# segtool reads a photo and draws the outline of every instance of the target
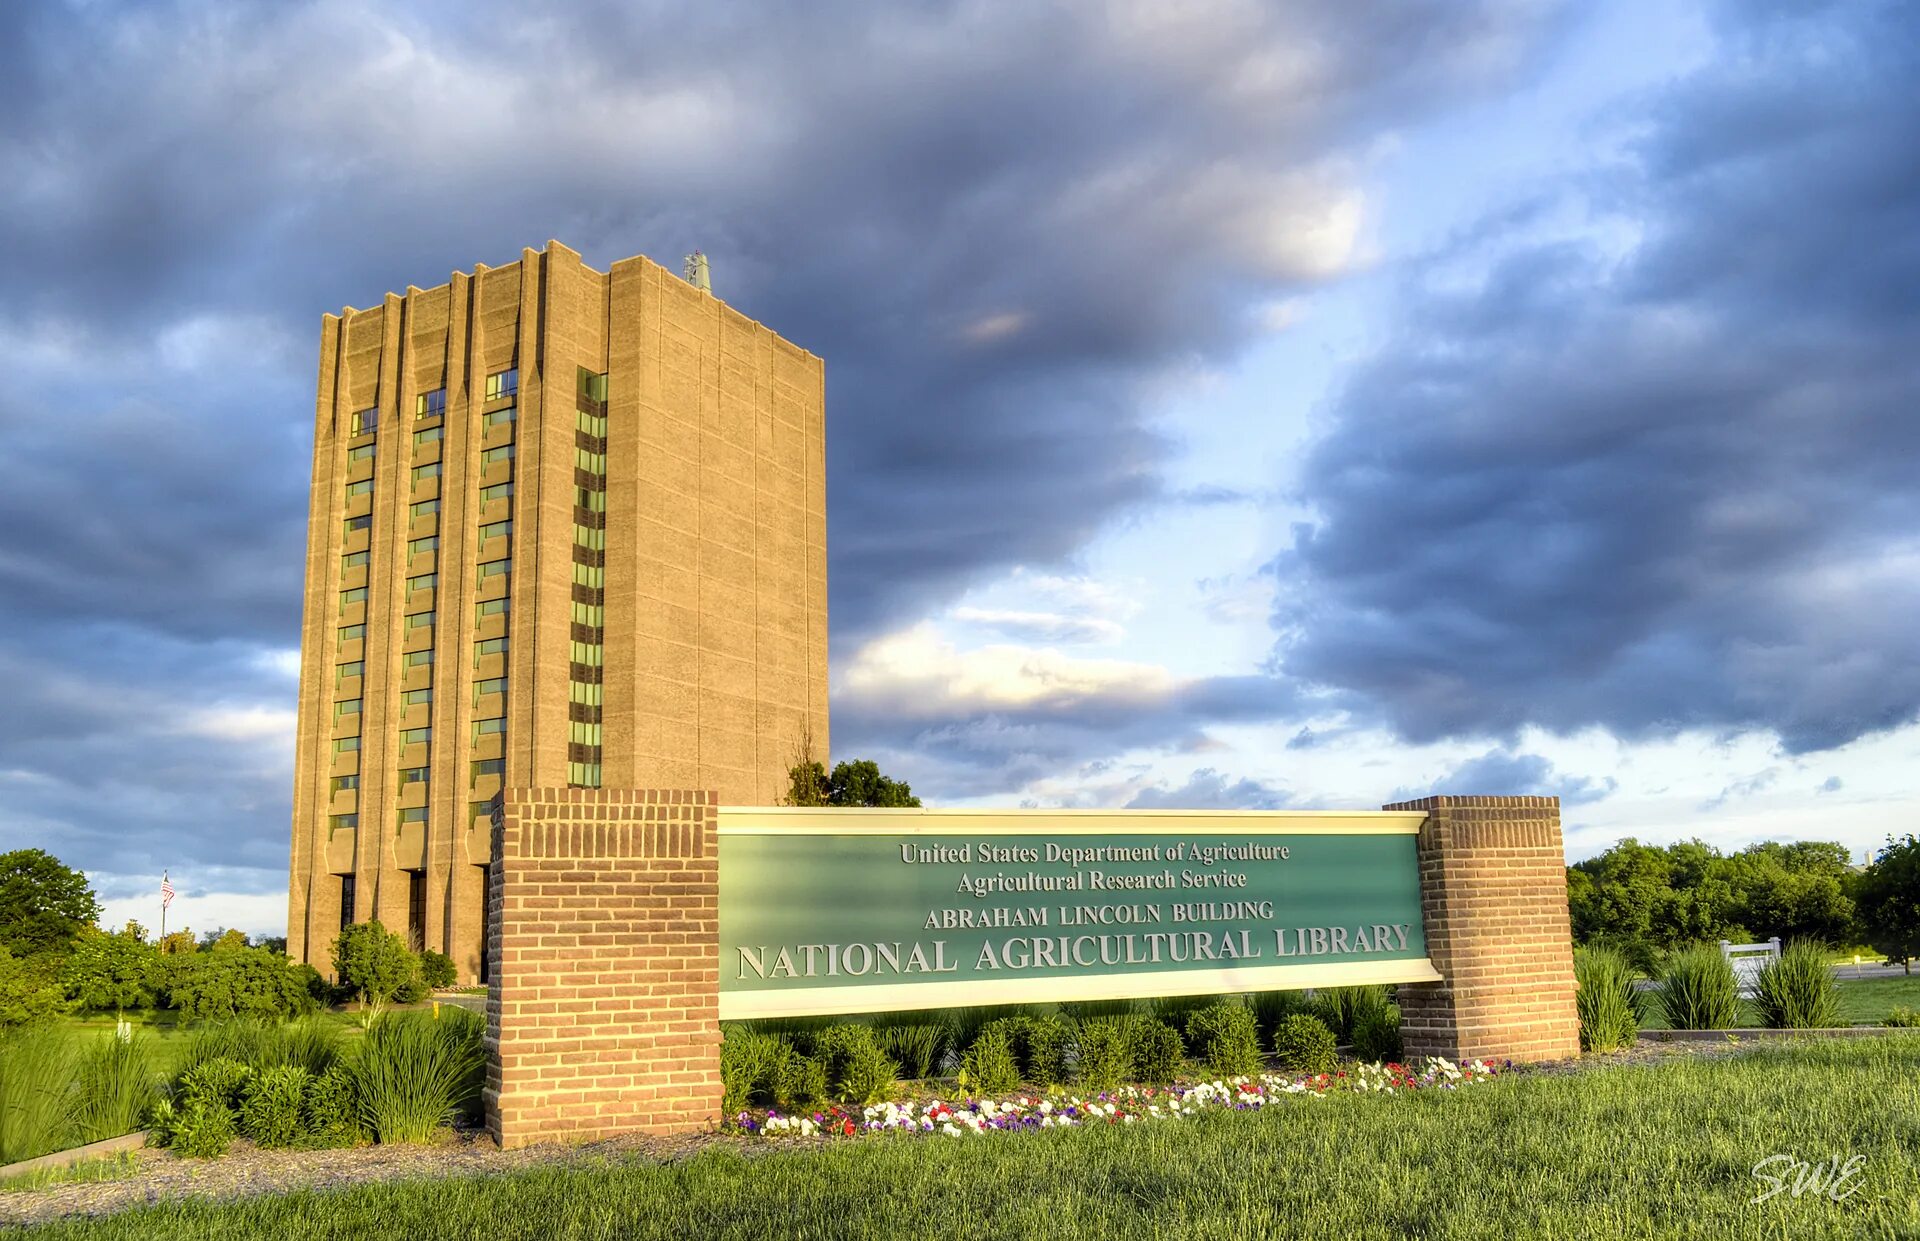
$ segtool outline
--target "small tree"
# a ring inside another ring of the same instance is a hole
[[[1855,894],[1858,921],[1869,945],[1892,960],[1899,960],[1911,974],[1911,961],[1920,950],[1920,841],[1911,834],[1900,840],[1889,839],[1870,866],[1855,881]]]
[[[154,1005],[159,951],[137,934],[138,926],[130,923],[128,930],[111,934],[92,929],[82,933],[67,961],[63,975],[67,994],[86,1010],[115,1012],[117,1017],[127,1009],[145,1008]]]
[[[362,998],[367,1010],[369,1024],[376,1020],[382,1008],[418,974],[418,961],[399,935],[387,931],[379,921],[371,920],[344,928],[334,943],[332,957],[339,981]]]
[[[21,1025],[53,1015],[61,1009],[62,993],[58,980],[52,975],[48,961],[26,961],[15,957],[4,945],[0,943],[0,1029],[16,1025]]]
[[[17,957],[62,952],[81,931],[94,925],[100,911],[97,900],[84,875],[41,849],[23,849],[0,854],[0,944]]]
[[[870,760],[843,762],[835,766],[830,774],[815,754],[811,729],[803,732],[789,771],[789,789],[780,801],[782,805],[890,808],[920,807],[921,803],[905,781],[897,781],[881,773],[876,763]]]

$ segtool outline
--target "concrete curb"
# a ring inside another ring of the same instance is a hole
[[[1878,1026],[1854,1026],[1811,1029],[1772,1029],[1768,1028],[1707,1030],[1642,1030],[1639,1034],[1640,1039],[1652,1042],[1681,1042],[1766,1041],[1807,1037],[1827,1038],[1871,1037],[1903,1032],[1899,1028]]]
[[[0,1181],[18,1175],[53,1168],[64,1167],[93,1158],[139,1148],[146,1144],[149,1131],[142,1130],[0,1167]]]

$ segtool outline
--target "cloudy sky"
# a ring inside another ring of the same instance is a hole
[[[1240,2],[804,4],[104,3],[21,5],[0,48],[0,265],[0,849],[37,844],[90,871],[113,917],[152,920],[162,866],[182,890],[175,923],[282,928],[304,511],[319,315],[560,238],[594,262],[706,250],[720,296],[828,359],[835,756],[873,756],[935,805],[1358,807],[1431,791],[1560,794],[1573,857],[1621,838],[1837,838],[1858,851],[1914,826],[1920,797],[1920,217],[1920,13],[1875,3]]]

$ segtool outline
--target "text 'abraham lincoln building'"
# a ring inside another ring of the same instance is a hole
[[[290,878],[289,955],[330,972],[329,946],[343,925],[372,918],[453,959],[462,982],[485,979],[484,926],[491,801],[504,787],[706,788],[730,805],[774,804],[805,737],[822,758],[828,742],[824,363],[642,256],[596,271],[555,241],[519,260],[323,318],[308,540]]]

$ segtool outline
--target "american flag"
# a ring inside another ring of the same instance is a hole
[[[175,894],[174,889],[166,872],[163,872],[163,878],[160,890],[162,899],[163,909],[169,906]]]

